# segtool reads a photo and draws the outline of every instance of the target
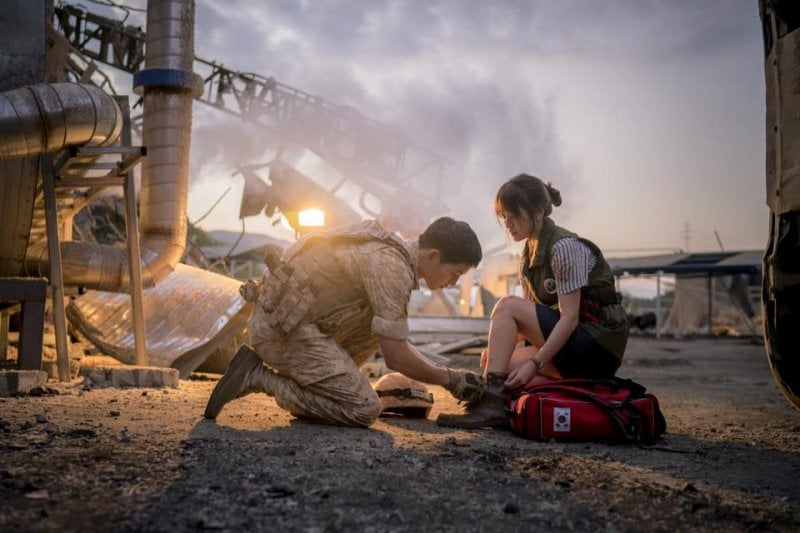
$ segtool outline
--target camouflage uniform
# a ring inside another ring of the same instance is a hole
[[[258,302],[249,323],[251,344],[262,360],[275,372],[275,397],[279,406],[300,417],[309,417],[351,426],[368,426],[376,420],[383,408],[379,398],[359,368],[378,348],[380,337],[404,341],[408,337],[407,306],[412,289],[417,287],[418,242],[404,241],[385,231],[373,220],[307,235],[285,250],[281,260],[311,290],[301,292],[309,297],[299,304],[284,305],[289,297],[274,272],[266,271],[260,282],[245,285],[242,292],[246,299]],[[300,309],[298,324],[284,328],[285,322],[276,318],[281,307]]]

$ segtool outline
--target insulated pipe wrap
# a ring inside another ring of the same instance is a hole
[[[94,86],[66,83],[55,83],[29,86],[0,93],[0,159],[37,156],[75,145],[99,146],[113,143],[119,135],[122,125],[122,113],[113,98]]]
[[[144,87],[143,142],[149,151],[142,170],[140,228],[143,255],[152,253],[157,259],[148,264],[148,271],[156,282],[171,272],[183,254],[188,228],[186,218],[189,176],[189,160],[191,140],[191,115],[193,96],[190,88],[183,87],[148,85]],[[194,59],[194,0],[149,0],[148,5],[145,69],[170,69],[183,71],[191,76]]]
[[[42,154],[40,126],[42,122],[40,114],[31,93],[25,89],[18,89],[0,94],[0,159],[7,159],[32,155],[38,155]]]
[[[60,100],[57,91],[51,86],[40,85],[27,88],[33,93],[34,98],[38,100],[40,113],[45,113],[50,124],[48,128],[49,132],[46,136],[45,146],[45,152],[49,153],[58,150],[67,145],[67,127],[69,111],[65,108],[64,113],[49,112],[48,110],[52,110],[56,109],[60,106],[64,106],[64,102]],[[95,105],[94,99],[91,105]],[[66,89],[61,92],[67,93]]]
[[[191,72],[194,61],[194,0],[150,0],[148,4],[147,17],[147,34],[145,68],[167,68]]]

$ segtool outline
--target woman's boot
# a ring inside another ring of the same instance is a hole
[[[508,394],[505,388],[505,382],[509,375],[509,373],[491,372],[486,375],[486,392],[478,401],[466,405],[456,414],[440,414],[436,421],[437,425],[450,427],[475,429],[480,428],[509,427],[507,407]]]

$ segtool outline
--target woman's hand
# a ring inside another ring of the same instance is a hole
[[[488,362],[488,347],[481,352],[480,361],[480,368],[485,370],[486,366]]]
[[[537,365],[533,359],[529,359],[510,373],[508,378],[505,383],[506,388],[513,389],[523,386],[537,374]]]

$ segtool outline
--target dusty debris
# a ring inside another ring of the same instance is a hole
[[[318,425],[294,419],[263,394],[236,400],[236,408],[223,412],[217,424],[201,418],[214,381],[181,381],[178,388],[144,395],[142,389],[95,388],[82,396],[66,393],[80,389],[80,385],[59,385],[59,397],[0,399],[0,496],[6,504],[0,510],[0,530],[77,530],[154,531],[190,531],[202,526],[233,530],[384,531],[465,530],[640,531],[644,525],[653,532],[747,530],[797,531],[800,527],[800,440],[800,414],[785,402],[773,384],[760,347],[743,342],[706,340],[680,343],[681,350],[670,355],[661,349],[662,341],[636,337],[628,350],[633,359],[673,357],[688,360],[690,365],[623,365],[622,375],[637,380],[658,396],[667,417],[670,431],[655,450],[623,445],[527,441],[504,431],[460,431],[441,428],[432,423],[438,413],[457,409],[457,403],[440,387],[431,387],[435,402],[429,420],[381,419],[369,430]],[[477,364],[477,357],[455,355],[454,366]],[[50,497],[38,499],[26,495],[45,489]],[[36,423],[36,414],[46,415],[48,423]]]

